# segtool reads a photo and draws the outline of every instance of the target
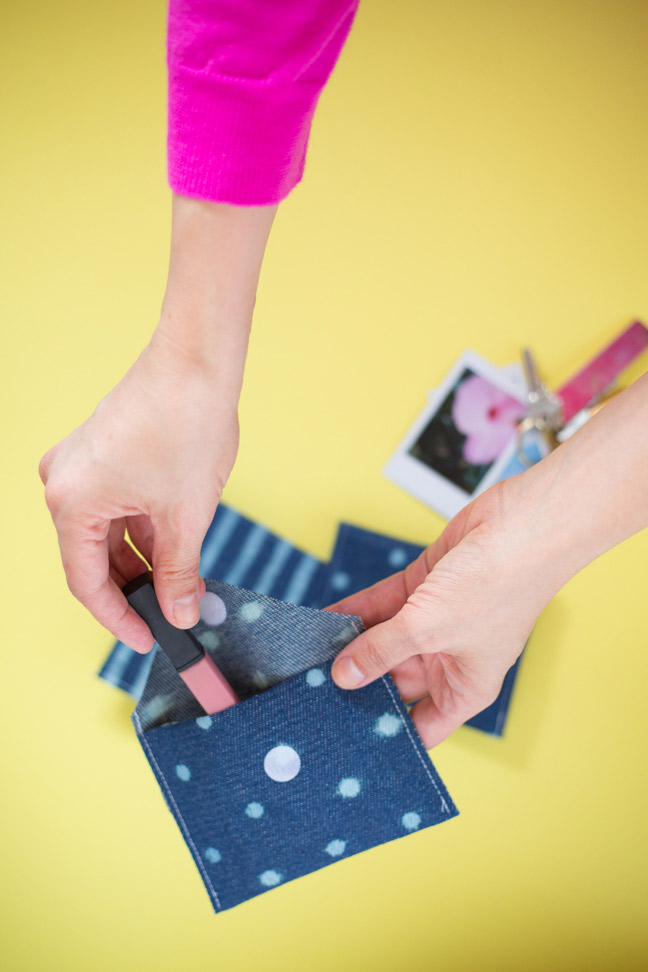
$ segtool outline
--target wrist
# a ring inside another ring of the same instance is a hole
[[[183,365],[191,370],[205,368],[240,390],[261,264],[276,207],[237,207],[173,195],[171,248],[168,280],[159,322],[152,343],[174,349]]]
[[[238,401],[242,384],[249,337],[249,327],[214,317],[192,315],[184,309],[174,314],[163,314],[150,340],[149,353],[162,369],[166,369],[184,380],[203,379],[213,388],[219,387],[228,392],[228,397]]]
[[[160,322],[140,357],[144,372],[162,390],[164,395],[184,400],[192,399],[196,401],[196,407],[237,411],[242,384],[245,361],[245,352],[228,352],[224,341],[221,355],[212,357],[204,349],[199,349],[184,340],[182,333],[176,334]]]
[[[531,469],[496,486],[501,490],[501,507],[508,531],[515,537],[518,569],[529,568],[532,577],[553,596],[568,580],[596,558],[648,525],[648,496],[644,486],[648,473],[648,451],[643,434],[648,418],[648,375],[645,375],[603,408],[577,433]]]
[[[501,501],[500,554],[506,565],[512,589],[523,587],[528,598],[533,601],[538,614],[562,587],[592,559],[581,537],[576,535],[567,510],[567,498],[562,463],[549,462],[553,454],[530,469],[497,485]]]
[[[277,207],[238,207],[174,195],[172,202],[172,229],[168,280],[161,316],[174,316],[181,310],[206,323],[216,320],[249,329],[253,311],[261,266],[269,234]]]

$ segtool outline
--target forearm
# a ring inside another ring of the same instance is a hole
[[[259,275],[266,244],[277,206],[237,207],[173,195],[172,234],[168,281],[159,323],[151,343],[158,350],[169,353],[179,364],[204,369],[221,385],[228,398],[236,402],[239,396]]]
[[[538,584],[546,588],[547,600],[586,564],[648,525],[648,377],[647,373],[602,409],[576,434],[535,467],[503,485],[504,515],[510,525],[509,535],[520,537],[519,559],[526,563]]]

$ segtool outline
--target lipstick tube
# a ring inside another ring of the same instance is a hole
[[[213,714],[238,703],[239,698],[203,647],[190,630],[177,628],[168,621],[162,612],[155,591],[151,575],[147,571],[124,585],[123,592],[129,603],[148,625],[156,641],[172,663],[177,672],[207,714]]]

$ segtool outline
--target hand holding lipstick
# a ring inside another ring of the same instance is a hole
[[[238,440],[237,408],[206,368],[187,364],[174,348],[157,341],[147,347],[121,381],[99,405],[91,417],[42,458],[40,472],[46,487],[46,498],[58,535],[62,560],[70,590],[114,636],[142,653],[152,649],[153,637],[142,619],[129,607],[120,590],[125,582],[142,573],[151,563],[162,609],[168,620],[184,629],[197,623],[200,597],[204,590],[198,571],[201,545],[234,461]],[[126,543],[126,530],[133,545]]]
[[[181,630],[169,623],[162,613],[150,575],[146,572],[135,578],[124,586],[123,593],[131,606],[148,625],[161,648],[169,658],[181,678],[203,708],[206,714],[213,714],[238,703],[238,697],[205,650],[190,631]]]
[[[121,591],[124,584],[152,565],[157,593],[165,617],[180,628],[190,628],[199,618],[198,600],[205,590],[198,572],[201,545],[234,462],[238,445],[237,408],[261,261],[276,206],[239,208],[174,196],[170,269],[160,322],[151,341],[119,383],[100,403],[92,416],[43,456],[39,470],[56,530],[69,589],[113,635],[141,653],[150,650],[154,640],[144,621],[130,608]]]

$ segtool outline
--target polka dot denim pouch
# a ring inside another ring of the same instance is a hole
[[[156,648],[145,688],[132,717],[142,747],[197,866],[216,913],[232,907],[256,895],[352,855],[441,822],[458,813],[436,771],[389,676],[351,693],[338,689],[330,677],[331,660],[363,629],[360,619],[286,603],[217,581],[208,580],[199,623],[193,630],[241,699],[240,704],[207,717],[164,654]]]
[[[344,523],[340,525],[331,560],[325,564],[221,502],[203,544],[200,568],[202,577],[207,576],[291,603],[312,607],[322,607],[373,584],[416,559],[424,547]],[[118,641],[99,672],[99,677],[140,699],[149,674],[152,656],[139,654]],[[507,672],[498,699],[468,721],[467,725],[499,737],[504,730],[520,660]]]

